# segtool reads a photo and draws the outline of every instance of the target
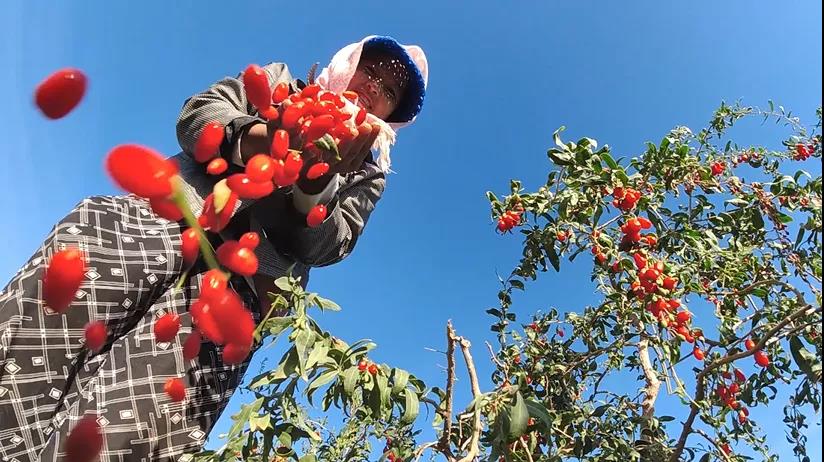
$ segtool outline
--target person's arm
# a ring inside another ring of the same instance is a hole
[[[187,154],[192,155],[198,138],[204,126],[211,122],[219,122],[225,126],[224,140],[220,148],[220,156],[231,162],[233,152],[239,150],[242,158],[245,160],[257,153],[269,152],[269,134],[273,124],[268,127],[266,121],[257,115],[255,108],[248,102],[240,74],[236,78],[227,77],[212,85],[206,90],[191,97],[185,102],[178,118],[176,128],[179,144]],[[283,63],[272,63],[262,67],[267,75],[271,87],[280,82],[291,82],[291,76]]]
[[[286,201],[286,209],[281,217],[271,217],[266,228],[269,238],[281,252],[304,265],[314,267],[326,266],[340,261],[351,253],[364,229],[369,218],[385,188],[385,175],[373,163],[364,164],[364,169],[353,173],[347,180],[350,184],[345,186],[341,184],[338,191],[327,204],[327,217],[319,226],[311,228],[306,225],[306,213],[295,206],[301,202],[294,195],[306,194],[295,190],[290,194],[292,198]]]

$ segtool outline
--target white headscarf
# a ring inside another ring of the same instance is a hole
[[[355,73],[365,43],[376,36],[372,35],[366,37],[358,42],[347,45],[334,55],[329,65],[322,70],[316,81],[322,88],[339,94],[346,90]],[[390,147],[395,143],[396,131],[414,122],[417,116],[408,122],[396,123],[387,123],[370,113],[366,121],[371,124],[380,126],[381,131],[372,147],[378,154],[376,162],[379,168],[385,172],[389,172],[391,163],[390,152]],[[426,87],[428,76],[428,65],[426,57],[423,51],[419,46],[411,45],[401,45],[413,60],[422,76]]]

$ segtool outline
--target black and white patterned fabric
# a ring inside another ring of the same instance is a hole
[[[27,264],[20,269],[0,295],[0,461],[62,461],[62,443],[75,422],[86,414],[96,414],[106,439],[100,461],[185,461],[199,449],[241,378],[248,362],[234,367],[222,364],[222,348],[205,340],[198,359],[186,362],[182,355],[182,342],[192,329],[188,307],[199,295],[200,273],[189,278],[180,289],[174,289],[182,272],[180,225],[154,216],[145,201],[129,196],[103,196],[87,198],[58,223]],[[88,257],[86,276],[70,308],[61,315],[43,307],[41,291],[46,262],[54,253],[69,246],[80,247]],[[105,320],[110,333],[106,346],[96,355],[83,346],[84,325],[94,320]],[[153,334],[154,321],[167,312],[180,315],[182,325],[175,342],[157,343]],[[162,390],[169,377],[182,377],[188,389],[184,402],[172,402]],[[243,279],[231,281],[248,306],[256,306],[256,300]]]

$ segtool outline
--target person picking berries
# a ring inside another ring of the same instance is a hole
[[[176,125],[182,152],[168,160],[137,144],[114,148],[105,162],[110,175],[129,195],[88,197],[57,224],[37,251],[5,287],[0,304],[0,323],[4,337],[0,381],[0,452],[4,460],[179,460],[182,455],[197,452],[242,378],[254,349],[252,330],[271,309],[265,293],[275,292],[274,279],[291,274],[306,287],[310,268],[336,264],[352,252],[384,190],[396,131],[414,122],[424,102],[429,67],[421,47],[402,45],[390,36],[370,36],[340,49],[316,79],[311,71],[307,83],[293,77],[285,63],[251,66],[234,78],[227,77],[185,101]],[[208,235],[188,229],[176,199],[181,197]],[[37,105],[48,108],[67,98],[48,89],[38,91]],[[77,103],[57,105],[52,118],[65,117]],[[205,244],[212,244],[221,269],[200,251]]]

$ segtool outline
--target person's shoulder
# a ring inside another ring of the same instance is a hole
[[[275,81],[293,80],[287,64],[280,62],[271,62],[262,67]]]

